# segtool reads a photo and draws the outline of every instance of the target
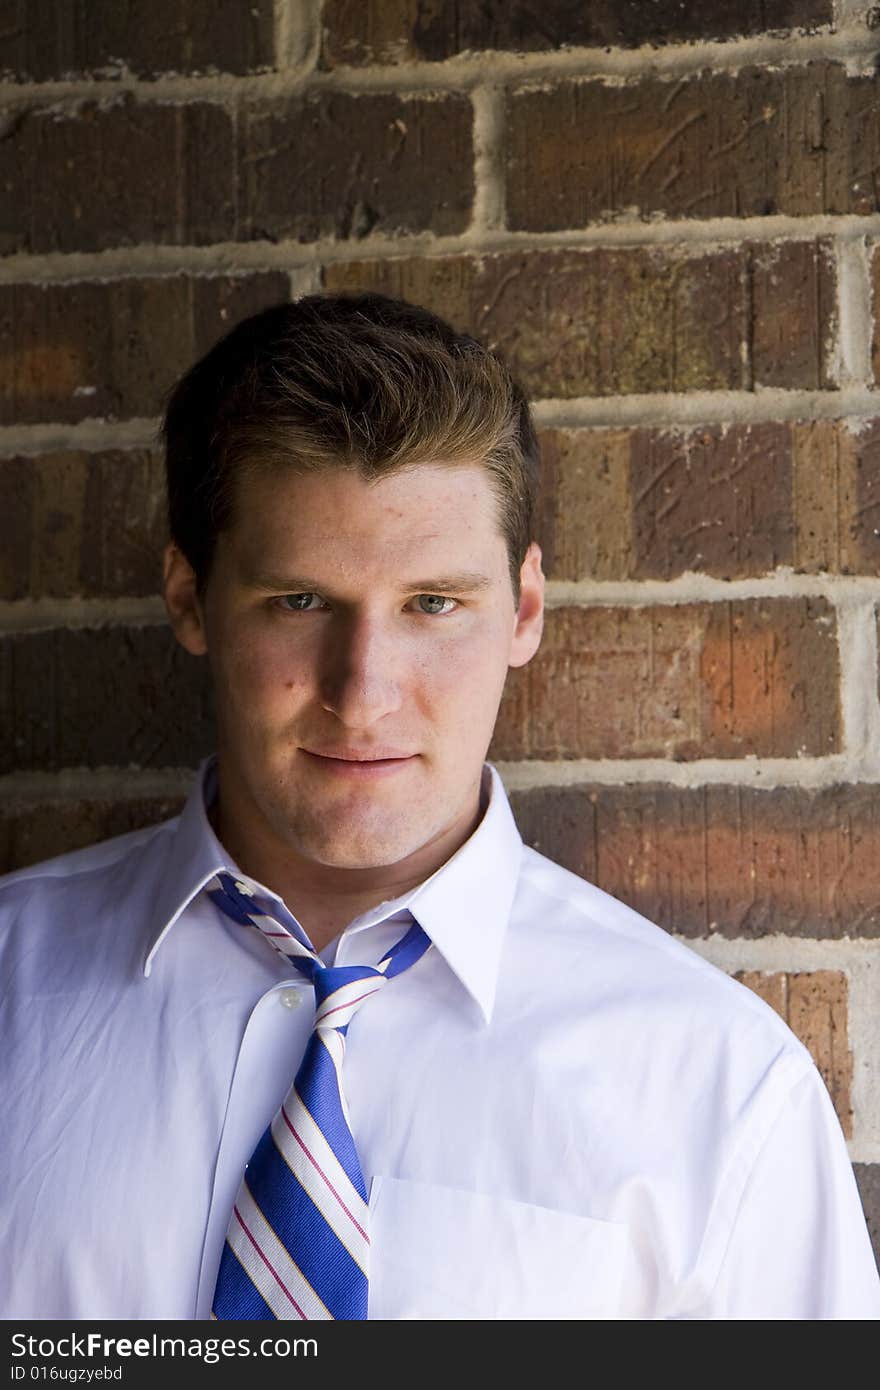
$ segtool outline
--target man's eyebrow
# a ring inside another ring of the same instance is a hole
[[[455,594],[483,591],[490,587],[492,582],[489,576],[478,572],[462,571],[457,573],[403,582],[399,586],[402,593]],[[333,585],[311,577],[286,575],[277,575],[266,572],[243,575],[246,584],[251,587],[276,593],[322,593],[332,591]]]

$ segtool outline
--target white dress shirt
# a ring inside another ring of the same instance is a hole
[[[371,1208],[371,1319],[855,1318],[880,1316],[880,1287],[846,1147],[826,1090],[806,1050],[765,1003],[628,908],[521,844],[500,779],[489,769],[489,807],[469,841],[420,887],[357,918],[323,954],[329,964],[375,963],[413,915],[432,939],[433,949],[359,1011],[349,1029],[344,1083]],[[205,1319],[208,1315],[226,1226],[246,1162],[290,1085],[311,1030],[314,994],[257,933],[220,915],[202,889],[220,867],[273,896],[240,873],[212,833],[204,802],[208,763],[179,818],[22,871],[0,880],[0,951],[4,992],[0,1031],[3,1076],[0,1316],[9,1319]]]

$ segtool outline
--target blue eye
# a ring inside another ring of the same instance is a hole
[[[427,615],[437,615],[449,612],[454,605],[454,600],[439,595],[429,594],[417,595],[416,601],[421,612]]]

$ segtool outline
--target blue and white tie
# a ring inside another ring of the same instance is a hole
[[[219,910],[242,925],[254,925],[314,985],[316,1001],[314,1029],[290,1091],[252,1154],[236,1199],[222,1255],[213,1303],[213,1316],[220,1320],[367,1319],[369,1268],[369,1221],[367,1192],[350,1127],[341,1081],[347,1026],[360,1005],[394,976],[415,963],[432,944],[422,928],[415,923],[376,966],[327,967],[277,921],[278,908],[223,872],[207,890]]]

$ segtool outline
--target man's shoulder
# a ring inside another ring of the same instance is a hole
[[[138,889],[163,860],[180,817],[174,817],[153,825],[116,836],[97,843],[19,868],[0,877],[0,918],[10,912],[14,915],[35,898],[60,896],[73,899],[77,903],[99,900],[112,890],[115,898],[121,887]]]
[[[809,1054],[778,1014],[755,993],[698,954],[696,950],[612,895],[527,846],[523,853],[518,909],[529,922],[540,921],[541,937],[568,975],[566,989],[575,998],[581,987],[591,1003],[603,993],[626,1011],[632,1008],[639,1020],[639,1034],[648,1041],[655,1032],[667,1036],[683,1031],[705,1030],[702,1039],[731,1043],[749,1034],[762,1054],[778,1051],[794,1055],[803,1065],[810,1065]]]

